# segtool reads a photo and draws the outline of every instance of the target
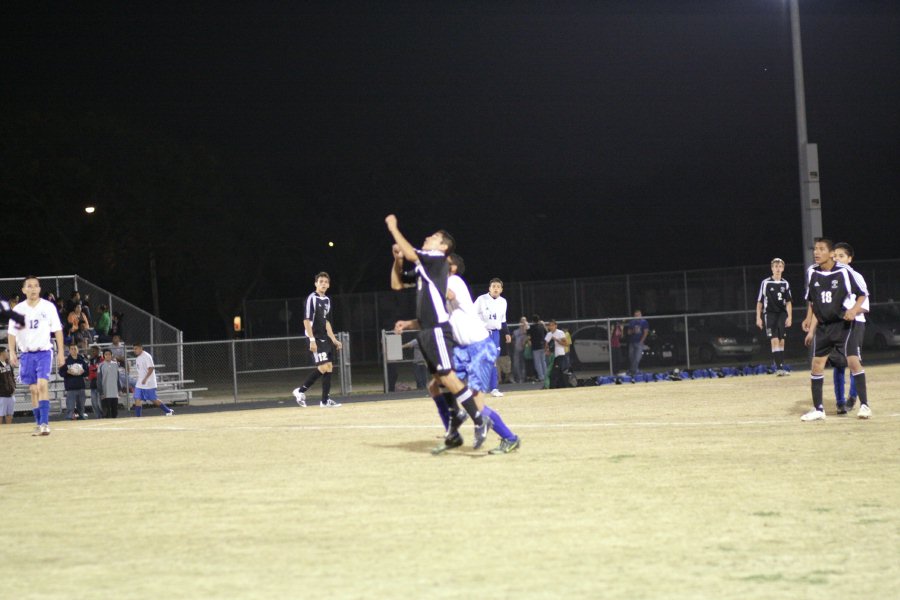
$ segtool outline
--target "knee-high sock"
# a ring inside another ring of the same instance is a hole
[[[141,417],[142,415],[142,405],[135,405],[134,410],[135,408],[135,416],[137,417]]]
[[[461,391],[455,394],[455,399],[467,412],[477,426],[481,426],[483,422],[481,415],[478,410],[471,390],[465,385]]]
[[[300,388],[300,391],[303,392],[307,391],[318,379],[322,375],[318,369],[314,369]]]
[[[844,388],[845,380],[843,368],[833,368],[833,379],[836,402],[838,406],[843,406],[845,403]]]
[[[173,409],[169,408],[165,403],[160,402],[159,406],[163,413],[167,414],[173,411],[171,410]]]
[[[772,350],[772,354],[775,365],[777,369],[783,369],[783,361],[784,351],[780,350]]]
[[[329,397],[331,385],[332,372],[327,372],[322,375],[322,402],[326,402],[330,396]]]
[[[40,419],[41,413],[40,406],[33,408],[32,410],[36,425],[40,425]]]
[[[444,394],[439,394],[433,397],[436,406],[441,420],[443,424],[445,432],[449,431],[450,423],[450,413],[448,404]]]
[[[861,404],[866,405],[868,404],[867,399],[867,393],[866,384],[865,371],[855,374],[851,373],[852,379],[856,384],[856,390],[858,394],[857,396]]]
[[[857,386],[855,377],[853,377],[851,372],[850,384],[849,389],[849,397],[854,398],[858,397],[857,390]]]
[[[488,406],[486,405],[482,412],[482,416],[489,419],[492,423],[492,427],[494,430],[501,438],[509,440],[514,440],[518,438],[508,427],[498,413]]]
[[[49,424],[50,400],[40,400],[39,403],[40,416],[40,420],[41,424]]]
[[[824,411],[823,402],[823,393],[824,375],[811,375],[811,386],[813,405],[816,410]]]

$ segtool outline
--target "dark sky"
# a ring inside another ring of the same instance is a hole
[[[798,262],[801,255],[799,195],[789,17],[786,0],[600,2],[376,2],[212,3],[169,10],[156,5],[19,3],[2,8],[2,100],[7,127],[33,139],[16,121],[28,110],[74,122],[67,135],[77,138],[88,114],[110,118],[140,140],[142,131],[211,153],[227,181],[219,189],[221,209],[209,215],[200,237],[227,231],[237,256],[250,235],[271,246],[252,296],[305,295],[318,268],[331,268],[336,290],[366,291],[385,287],[387,262],[370,258],[388,253],[382,217],[392,211],[415,243],[438,226],[454,232],[476,282],[496,275],[511,280],[767,263],[774,254]],[[899,257],[900,190],[900,2],[809,0],[800,2],[810,142],[819,144],[825,234],[855,244],[860,259]],[[75,261],[71,268],[115,290],[114,276]],[[177,304],[178,294],[163,287],[162,304]],[[261,215],[259,223],[244,227],[245,209]],[[141,226],[122,217],[119,224],[140,237]],[[116,138],[116,127],[100,137]]]

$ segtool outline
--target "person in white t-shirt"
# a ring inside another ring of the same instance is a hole
[[[558,328],[556,321],[551,319],[548,324],[548,332],[545,337],[545,352],[549,355],[552,351],[553,361],[549,375],[550,388],[564,387],[563,380],[564,375],[569,368],[566,348],[568,345],[568,339],[564,331]]]
[[[62,328],[58,313],[54,304],[40,297],[41,290],[39,278],[29,275],[24,281],[22,290],[26,300],[17,304],[11,311],[21,316],[21,325],[18,319],[10,318],[8,334],[10,356],[10,363],[14,368],[21,364],[19,375],[21,382],[29,386],[36,426],[33,435],[50,435],[49,420],[49,382],[53,350],[52,337],[56,343],[56,357],[57,367],[62,367],[65,363]],[[21,360],[17,354],[21,352]]]
[[[134,389],[134,405],[136,417],[142,417],[142,406],[145,401],[151,402],[162,410],[165,416],[174,416],[174,411],[157,398],[157,380],[153,358],[149,353],[143,350],[142,344],[136,343],[133,348],[136,357],[135,362],[137,377]]]

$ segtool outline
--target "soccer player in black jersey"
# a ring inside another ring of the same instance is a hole
[[[306,407],[306,393],[319,377],[322,376],[322,398],[319,406],[329,408],[342,406],[330,398],[331,375],[333,368],[333,350],[341,350],[342,345],[334,335],[329,317],[331,310],[331,300],[325,294],[330,286],[330,276],[325,272],[319,272],[315,279],[315,291],[308,296],[305,304],[304,323],[305,332],[309,340],[309,345],[316,368],[301,386],[292,391],[299,406]]]
[[[858,397],[861,404],[857,414],[859,418],[868,419],[871,415],[867,400],[865,376],[859,354],[861,328],[856,326],[856,320],[863,310],[863,305],[868,295],[865,283],[849,266],[834,261],[832,241],[820,237],[815,242],[813,251],[815,263],[807,269],[805,298],[809,301],[807,315],[801,327],[807,332],[805,344],[814,348],[811,369],[811,384],[813,409],[800,418],[804,421],[824,420],[825,416],[823,401],[824,368],[830,353],[835,350],[845,357],[856,382]]]
[[[391,287],[396,290],[403,289],[403,258],[415,264],[417,292],[416,320],[398,320],[394,330],[418,329],[418,344],[430,372],[449,393],[445,395],[435,395],[434,399],[439,408],[445,400],[449,405],[449,416],[450,424],[443,444],[433,450],[434,454],[463,445],[463,440],[457,429],[462,422],[458,416],[460,404],[466,410],[476,427],[483,428],[484,422],[471,391],[455,374],[453,360],[454,343],[446,303],[449,268],[447,257],[454,250],[455,242],[450,234],[443,230],[437,231],[425,239],[421,249],[414,248],[399,230],[396,215],[388,215],[384,220],[398,248],[391,274]]]
[[[785,267],[784,261],[778,257],[771,261],[772,276],[763,280],[760,286],[756,308],[756,321],[757,327],[764,330],[770,341],[772,354],[776,369],[776,376],[783,376],[789,374],[784,368],[784,349],[786,330],[792,323],[792,299],[789,283],[781,277]]]

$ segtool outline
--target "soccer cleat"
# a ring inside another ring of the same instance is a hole
[[[45,436],[49,436],[50,434],[50,429],[48,424],[42,424],[40,427],[41,432],[40,435]]]
[[[174,416],[175,412],[171,409],[167,412],[163,414],[167,417],[169,417]]]
[[[867,404],[861,404],[857,412],[857,418],[862,419],[869,419],[871,416],[871,411]]]
[[[801,421],[806,421],[825,420],[826,418],[824,411],[814,409],[801,416]]]
[[[336,407],[340,407],[341,405],[340,403],[336,403],[335,401],[330,398],[329,398],[325,401],[320,402],[320,407],[329,407],[327,408]]]
[[[846,405],[840,404],[838,405],[837,406],[837,415],[846,415],[848,411],[847,410],[845,406]]]
[[[503,439],[498,447],[491,450],[488,453],[492,455],[507,454],[515,451],[519,449],[520,445],[520,439],[521,438],[517,437],[513,440]]]
[[[40,436],[42,431],[42,430],[41,426],[37,425],[35,425],[32,432],[32,436]]]
[[[453,437],[445,438],[441,445],[434,448],[431,452],[434,455],[438,455],[448,450],[462,446],[464,441],[460,434],[456,433]]]
[[[485,441],[488,433],[492,427],[491,419],[484,417],[482,426],[475,426],[474,431],[474,438],[473,449],[477,450],[481,448]]]
[[[496,388],[494,388],[490,393],[491,396],[496,397],[503,397],[504,394],[501,392]]]
[[[775,374],[777,377],[781,377],[787,374],[786,373],[785,371],[781,369],[777,369],[775,372]]]
[[[855,396],[849,396],[846,405],[847,411],[852,410],[855,406],[857,399]]]
[[[307,407],[305,393],[301,392],[299,387],[294,389],[292,393],[296,400],[298,406],[303,407]]]
[[[790,376],[792,372],[786,369],[782,369],[782,376]]]

